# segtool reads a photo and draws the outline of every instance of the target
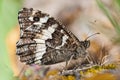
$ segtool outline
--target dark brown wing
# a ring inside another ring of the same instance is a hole
[[[23,9],[19,11],[18,18],[20,26],[20,39],[17,43],[17,52],[16,52],[20,57],[20,61],[25,62],[28,64],[38,64],[36,63],[45,64],[52,64],[64,61],[67,59],[68,59],[72,56],[70,55],[74,55],[74,58],[82,57],[86,56],[84,55],[86,54],[84,45],[81,45],[81,43],[71,32],[57,21],[52,17],[49,16],[49,15],[38,10],[34,10],[31,8],[32,9],[23,8]]]

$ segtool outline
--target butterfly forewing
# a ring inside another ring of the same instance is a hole
[[[20,26],[20,39],[17,43],[17,52],[16,52],[20,57],[20,61],[24,62],[28,64],[38,64],[36,63],[45,64],[52,64],[64,61],[67,59],[68,59],[73,55],[75,56],[72,58],[82,57],[86,54],[84,45],[81,45],[80,41],[65,27],[52,17],[49,16],[49,15],[38,10],[34,10],[31,8],[32,9],[23,8],[23,9],[19,11],[18,15],[18,19]]]

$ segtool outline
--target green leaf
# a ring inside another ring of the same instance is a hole
[[[118,22],[117,24],[117,22],[113,17],[110,12],[108,8],[107,10],[107,8],[100,0],[96,0],[98,5],[100,8],[108,18],[114,27],[117,33],[120,34],[120,26]]]
[[[119,9],[120,7],[120,0],[116,0],[117,5],[118,3]]]
[[[6,37],[8,33],[11,29],[17,25],[17,17],[18,11],[20,7],[22,0],[0,0],[0,70],[1,68],[0,75],[0,80],[13,80],[14,76],[13,78],[13,72],[11,68],[10,62],[7,50],[5,41],[6,39]]]

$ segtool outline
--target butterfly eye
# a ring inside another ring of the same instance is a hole
[[[39,17],[35,17],[32,19],[36,22],[37,22],[41,19]]]
[[[86,47],[87,49],[90,45],[90,40],[86,41]]]

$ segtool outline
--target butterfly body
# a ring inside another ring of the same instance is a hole
[[[21,62],[25,62],[27,64],[45,64],[45,65],[49,64],[53,64],[61,62],[66,61],[66,59],[70,59],[71,56],[73,56],[73,59],[81,58],[85,58],[86,54],[86,50],[89,46],[90,45],[90,41],[84,40],[86,41],[80,41],[64,26],[52,17],[49,16],[49,15],[38,10],[33,10],[32,8],[28,9],[29,8],[23,8],[23,9],[19,11],[18,15],[18,19],[20,26],[20,38],[18,42],[16,44],[17,49],[16,54],[19,55],[20,59]]]

